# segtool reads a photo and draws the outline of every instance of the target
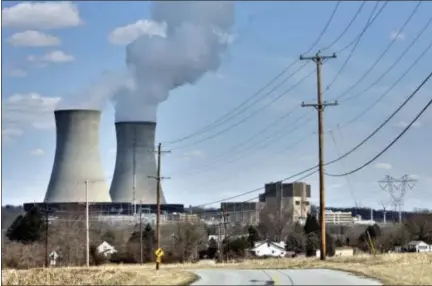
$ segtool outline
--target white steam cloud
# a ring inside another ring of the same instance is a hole
[[[151,20],[165,27],[165,32],[155,35],[143,35],[126,46],[126,60],[127,70],[126,75],[104,76],[102,82],[107,83],[102,87],[93,87],[86,92],[86,101],[80,105],[101,105],[104,100],[109,99],[113,102],[116,112],[116,122],[123,121],[156,121],[156,116],[158,105],[167,99],[173,89],[186,84],[194,84],[207,72],[217,70],[221,63],[221,56],[228,46],[232,39],[231,32],[234,22],[234,2],[213,2],[201,1],[197,2],[163,1],[151,3]],[[112,79],[107,82],[104,78]]]

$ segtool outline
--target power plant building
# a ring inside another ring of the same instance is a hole
[[[307,215],[310,211],[311,185],[301,182],[288,183],[276,182],[271,183],[265,184],[265,192],[260,195],[259,199],[261,202],[265,202],[266,207],[270,209],[279,209],[288,213],[289,212],[292,217],[293,221],[302,221],[306,219]]]
[[[100,118],[101,112],[96,110],[58,110],[54,112],[55,116],[56,130],[56,148],[54,162],[51,175],[45,197],[44,202],[53,203],[86,202],[86,181],[87,183],[88,202],[111,202],[107,184],[105,180],[101,160],[99,146],[99,136]]]
[[[117,149],[114,173],[109,193],[110,193],[113,202],[126,202],[148,204],[156,204],[157,196],[156,186],[157,186],[156,174],[157,176],[155,154],[155,136],[156,122],[117,122],[115,125],[116,129],[117,143]],[[161,188],[160,204],[164,204],[167,202]]]

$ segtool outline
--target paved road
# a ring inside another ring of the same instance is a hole
[[[202,269],[192,271],[202,278],[191,285],[383,285],[380,282],[370,279],[355,276],[346,272],[323,269],[300,269],[278,270],[273,269],[269,270],[223,269]]]

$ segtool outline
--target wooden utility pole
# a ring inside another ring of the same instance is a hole
[[[142,207],[142,202],[140,202],[139,219],[140,237],[140,263],[142,266],[143,262],[143,239],[142,222],[142,210],[141,205]]]
[[[85,210],[86,228],[86,266],[89,267],[90,265],[89,249],[90,245],[89,238],[89,211],[88,192],[88,185],[89,181],[87,179],[85,182]]]
[[[45,215],[45,267],[49,267],[49,260],[48,247],[48,243],[49,225],[49,207],[48,203],[45,203],[45,207],[44,211]]]
[[[161,180],[166,179],[171,179],[168,177],[161,177],[161,157],[162,153],[169,153],[172,151],[162,151],[162,144],[160,143],[158,144],[157,153],[157,177],[151,176],[148,177],[156,179],[157,183],[156,187],[157,197],[156,201],[157,200],[156,204],[157,204],[156,226],[156,250],[160,248],[160,218],[161,208],[160,201],[161,193],[160,195]],[[156,270],[159,270],[160,264],[157,258],[156,260]]]
[[[321,71],[322,65],[324,60],[328,59],[332,59],[336,58],[336,54],[329,56],[324,56],[320,55],[320,51],[318,51],[315,56],[309,57],[300,56],[300,60],[310,60],[314,61],[316,65],[317,77],[317,103],[312,103],[308,104],[302,103],[302,107],[313,107],[317,109],[318,113],[318,127],[319,149],[319,186],[320,208],[320,231],[321,235],[320,242],[320,259],[325,261],[326,257],[326,242],[325,207],[325,192],[324,169],[324,139],[323,116],[324,108],[328,106],[333,106],[337,105],[337,102],[331,102],[323,101],[322,82],[321,75]]]

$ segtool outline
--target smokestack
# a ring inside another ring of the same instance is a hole
[[[116,122],[117,150],[116,160],[114,174],[110,189],[110,194],[113,202],[132,202],[130,203],[140,202],[143,204],[156,204],[156,187],[157,181],[153,178],[148,177],[157,175],[156,169],[155,152],[155,136],[156,122],[146,122]],[[161,204],[165,204],[166,200],[161,190]]]
[[[101,162],[99,148],[99,139],[100,111],[96,110],[58,110],[54,112],[56,125],[56,149],[53,167],[44,202],[85,202],[85,181],[88,180],[88,202],[111,202]]]

